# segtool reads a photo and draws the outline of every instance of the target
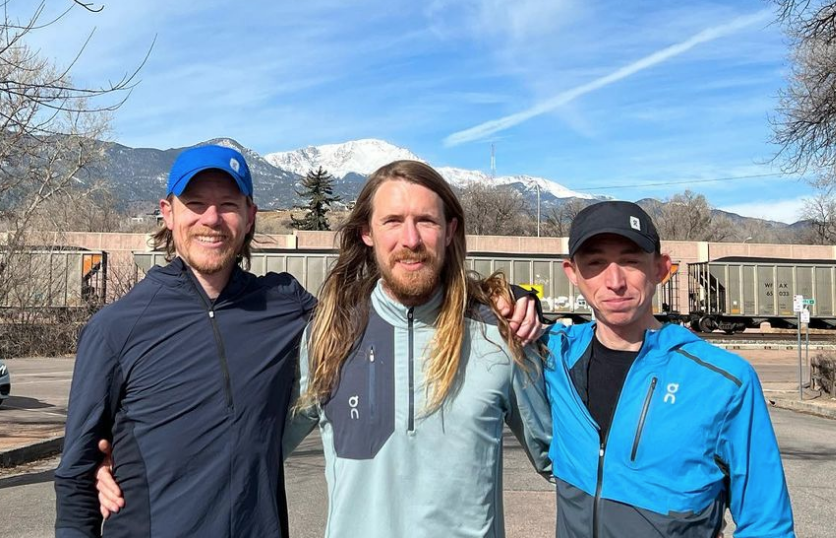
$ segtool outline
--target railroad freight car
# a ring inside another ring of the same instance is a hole
[[[689,321],[694,330],[708,332],[719,329],[728,333],[739,332],[749,327],[758,328],[762,322],[769,322],[773,327],[794,328],[797,324],[797,317],[793,310],[793,296],[800,295],[814,300],[815,304],[809,307],[811,311],[810,328],[836,328],[836,295],[836,260],[794,260],[767,258],[725,257],[713,261],[688,264]]]
[[[546,315],[552,318],[570,318],[577,322],[588,321],[592,316],[592,311],[584,298],[566,276],[562,267],[564,256],[556,255],[488,253],[473,252],[468,254],[467,260],[468,268],[484,276],[500,270],[509,281],[537,292]],[[317,293],[331,267],[338,257],[335,250],[276,250],[253,252],[250,270],[255,274],[264,274],[269,271],[292,273],[311,293]],[[660,318],[675,321],[679,319],[678,304],[678,265],[674,265],[672,273],[666,281],[658,287],[653,306],[654,312]],[[134,257],[138,266],[146,271],[154,265],[165,265],[163,252],[136,252]]]
[[[47,311],[86,309],[95,310],[105,303],[107,280],[107,252],[64,247],[60,248],[29,249],[12,253],[0,250],[0,264],[3,268],[2,275],[3,285],[0,291],[0,308]]]

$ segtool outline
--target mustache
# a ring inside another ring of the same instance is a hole
[[[428,251],[423,246],[418,250],[403,249],[393,253],[390,257],[390,262],[394,263],[406,261],[407,262],[425,262],[429,261],[433,258]]]

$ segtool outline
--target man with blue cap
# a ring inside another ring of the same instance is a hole
[[[259,536],[286,537],[288,533],[281,444],[301,335],[316,300],[290,275],[272,273],[260,278],[242,269],[238,262],[249,259],[256,215],[251,174],[242,154],[231,148],[207,145],[183,151],[171,168],[166,197],[159,204],[166,225],[155,236],[156,247],[165,249],[171,261],[166,267],[155,267],[126,296],[96,313],[81,334],[70,396],[63,458],[54,478],[57,497],[56,536],[65,538],[88,536]],[[126,500],[122,509],[102,522],[94,476],[103,456],[97,446],[100,439],[112,441],[113,472]]]

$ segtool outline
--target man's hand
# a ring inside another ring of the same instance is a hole
[[[538,318],[535,306],[535,299],[528,295],[520,298],[516,302],[512,307],[506,299],[501,295],[494,295],[493,297],[497,311],[508,320],[511,330],[521,342],[523,345],[527,345],[531,342],[537,339],[545,332],[546,326],[541,323]]]
[[[109,442],[103,439],[99,441],[98,448],[105,456],[102,462],[96,470],[96,487],[100,504],[100,511],[104,519],[108,519],[111,513],[117,513],[125,504],[121,491],[114,479],[112,473],[112,468],[111,447]]]

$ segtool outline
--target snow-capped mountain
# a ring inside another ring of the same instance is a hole
[[[407,149],[399,147],[382,140],[372,139],[363,139],[344,143],[308,147],[292,151],[271,153],[263,158],[272,165],[303,177],[310,171],[321,167],[332,175],[335,179],[360,184],[374,171],[381,166],[395,160],[404,159],[425,161]],[[574,191],[548,179],[524,175],[492,177],[482,171],[440,166],[437,171],[454,186],[461,188],[473,183],[510,186],[529,193],[535,193],[538,185],[542,195],[556,199],[576,198],[595,199],[595,196]],[[336,185],[338,190],[350,190],[354,187]]]
[[[335,178],[343,178],[351,173],[363,176],[367,176],[383,165],[396,160],[406,159],[411,160],[422,160],[408,150],[377,139],[362,139],[339,144],[332,144],[317,146],[310,146],[292,151],[271,153],[264,156],[265,160],[274,166],[304,177],[309,171],[322,167]]]
[[[399,159],[426,161],[408,150],[381,140],[365,139],[268,154],[264,157],[234,140],[226,138],[207,140],[199,145],[216,144],[232,147],[242,152],[252,172],[256,201],[261,209],[291,208],[301,202],[297,194],[301,179],[309,172],[321,167],[334,177],[334,193],[340,196],[344,204],[355,199],[367,177],[380,166]],[[116,144],[105,144],[107,157],[104,162],[90,169],[90,179],[110,180],[118,198],[126,202],[144,203],[153,208],[164,193],[168,172],[176,157],[184,148],[163,150],[147,148],[136,149]],[[493,177],[481,171],[439,166],[438,172],[454,186],[461,189],[475,183],[487,185],[506,186],[517,191],[532,203],[536,203],[536,184],[540,189],[541,204],[544,209],[564,203],[569,198],[595,199],[599,197],[573,191],[547,179],[523,175]]]
[[[512,186],[519,185],[528,190],[535,191],[538,185],[542,193],[548,193],[557,198],[571,198],[596,199],[597,197],[589,194],[573,191],[553,181],[543,178],[525,175],[505,176],[500,176],[493,178],[489,175],[481,171],[447,167],[441,167],[436,170],[450,183],[458,187],[464,187],[471,183],[478,183],[497,186],[502,185]]]

